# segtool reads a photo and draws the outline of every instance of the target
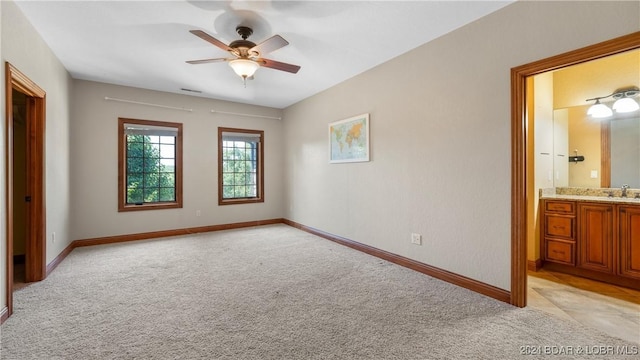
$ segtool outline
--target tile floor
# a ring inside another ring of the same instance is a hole
[[[543,269],[537,272],[529,272],[528,281],[528,305],[567,320],[574,321],[599,330],[614,337],[640,344],[640,291],[561,273],[553,272]]]

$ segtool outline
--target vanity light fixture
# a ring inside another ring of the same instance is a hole
[[[640,106],[636,100],[632,99],[632,97],[637,96],[640,92],[637,88],[615,93],[611,96],[616,100],[613,105],[613,110],[619,113],[623,113],[632,112],[640,109]]]
[[[636,87],[617,89],[615,92],[609,95],[585,100],[588,101],[595,101],[597,102],[588,109],[587,114],[595,118],[606,118],[613,115],[613,111],[607,105],[600,103],[600,100],[611,97],[616,100],[613,105],[613,109],[618,113],[626,113],[636,111],[640,108],[640,106],[637,101],[632,98],[640,95],[640,90]]]
[[[596,98],[596,103],[589,108],[587,112],[587,114],[595,118],[605,118],[609,117],[613,115],[613,111],[606,105],[601,103],[599,98]]]

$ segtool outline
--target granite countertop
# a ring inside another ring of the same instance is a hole
[[[627,192],[628,197],[622,197],[622,190],[618,188],[589,188],[567,187],[558,187],[554,188],[545,188],[539,190],[540,199],[555,199],[560,200],[583,201],[610,203],[640,204],[640,198],[635,198],[636,194],[640,194],[640,189],[628,189]],[[609,198],[608,194],[614,195]]]
[[[599,196],[579,195],[557,194],[543,194],[540,199],[554,199],[561,200],[584,201],[610,203],[640,204],[640,198],[629,198],[615,197]]]

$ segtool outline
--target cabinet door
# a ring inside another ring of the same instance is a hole
[[[614,273],[613,260],[613,205],[605,204],[578,204],[579,217],[577,245],[578,249],[578,266],[587,269],[610,273]]]
[[[563,216],[555,215],[545,215],[545,236],[550,237],[558,237],[573,240],[575,239],[574,234],[574,227],[573,225],[574,221],[574,217]]]
[[[573,266],[575,265],[574,261],[573,250],[574,243],[573,242],[557,240],[546,240],[546,247],[545,260],[569,265]]]
[[[619,230],[620,238],[619,259],[620,267],[619,271],[620,275],[640,279],[640,208],[636,207],[631,207],[621,206],[619,212],[619,220],[620,226]]]

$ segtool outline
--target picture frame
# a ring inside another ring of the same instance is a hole
[[[370,137],[369,112],[334,122],[328,124],[329,146],[329,163],[341,163],[364,162],[370,161]]]

